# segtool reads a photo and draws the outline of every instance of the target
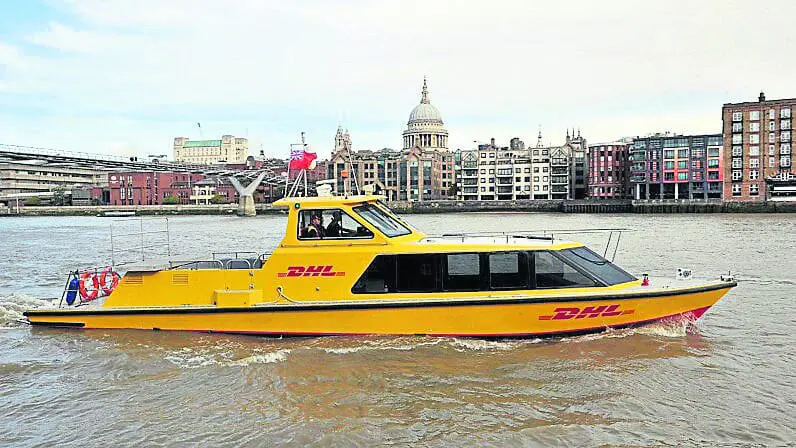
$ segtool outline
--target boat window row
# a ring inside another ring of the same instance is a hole
[[[332,239],[368,239],[373,238],[373,233],[356,219],[341,209],[311,209],[303,210],[299,213],[298,228],[298,239],[303,240]],[[387,237],[395,237],[412,233],[405,225],[376,205],[368,203],[352,208],[358,216],[377,229]]]
[[[361,294],[392,293],[464,292],[471,291],[545,289],[607,286],[632,281],[637,279],[586,247],[556,251],[510,251],[506,252],[380,255],[376,257],[365,272],[354,285],[351,292]]]

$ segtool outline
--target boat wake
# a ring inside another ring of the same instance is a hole
[[[259,364],[272,364],[286,361],[291,349],[282,349],[270,352],[255,353],[249,356],[243,358],[237,359],[232,358],[228,352],[209,352],[205,350],[186,347],[163,357],[167,361],[180,368],[193,369],[211,366],[224,367],[246,367]]]
[[[0,296],[0,328],[14,328],[26,325],[26,321],[23,315],[24,311],[33,308],[41,308],[54,307],[54,304],[50,301],[35,298],[26,294],[18,293],[12,293],[11,295],[5,296]]]
[[[642,326],[617,330],[611,329],[602,332],[573,337],[567,337],[561,338],[561,342],[584,342],[603,339],[614,338],[624,338],[637,335],[653,336],[669,338],[682,338],[690,334],[698,333],[698,328],[695,321],[685,317],[649,324]]]

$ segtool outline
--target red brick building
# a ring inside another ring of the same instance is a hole
[[[796,107],[796,98],[775,100],[766,100],[762,91],[757,102],[732,103],[724,104],[722,113],[723,119],[724,155],[724,200],[754,202],[770,199],[784,200],[782,199],[796,200],[796,197],[787,198],[796,184],[796,174],[792,162],[792,142],[793,136],[792,115]]]
[[[206,178],[201,174],[178,172],[161,172],[151,171],[143,172],[125,171],[125,172],[108,173],[108,181],[110,192],[110,205],[161,205],[165,197],[172,196],[177,197],[180,204],[189,204],[194,184]]]
[[[589,167],[588,172],[588,198],[619,199],[630,198],[629,173],[629,143],[621,142],[614,142],[601,144],[589,145],[588,160]]]

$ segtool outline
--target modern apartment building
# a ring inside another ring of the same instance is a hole
[[[610,199],[625,199],[631,197],[629,179],[630,170],[629,159],[629,148],[632,144],[632,140],[589,145],[588,165],[589,169],[588,186],[588,196],[593,198]]]
[[[230,135],[223,135],[220,140],[201,140],[193,141],[184,137],[178,137],[174,139],[174,161],[202,165],[225,164],[245,164],[248,156],[248,139],[237,137]]]
[[[724,178],[722,153],[723,147],[721,134],[697,135],[686,136],[667,133],[635,138],[630,149],[630,181],[634,199],[698,199],[721,198]]]
[[[103,170],[35,161],[17,162],[11,161],[9,162],[0,162],[0,196],[28,196],[52,191],[57,188],[69,189],[85,187],[107,187],[107,171]]]
[[[785,200],[796,201],[796,172],[793,167],[792,143],[793,137],[793,112],[796,108],[796,98],[776,100],[767,100],[761,91],[757,102],[732,103],[724,104],[722,112],[723,121],[724,157],[727,162],[724,167],[724,200],[729,201],[745,201],[756,202],[768,200]]]

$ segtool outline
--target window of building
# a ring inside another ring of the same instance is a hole
[[[742,180],[742,171],[740,170],[733,170],[732,173],[732,180],[734,181],[738,180]]]
[[[775,109],[769,109],[768,114],[769,119],[773,119],[776,118],[776,113]]]
[[[678,169],[686,169],[687,167],[687,160],[678,160]]]
[[[774,121],[770,121],[768,130],[771,131],[775,131],[776,129],[776,122]]]
[[[677,175],[678,180],[687,180],[688,178],[688,173],[686,172],[678,172]]]
[[[752,132],[759,132],[760,130],[760,123],[758,122],[750,122],[749,125],[749,131]]]
[[[759,146],[755,145],[749,147],[749,155],[752,156],[759,156]]]
[[[396,262],[396,270],[397,274],[396,289],[397,292],[432,292],[439,291],[439,267],[438,256],[435,254],[410,254],[406,255],[398,255]]]
[[[534,259],[534,270],[535,284],[537,288],[559,288],[582,287],[590,287],[597,286],[596,282],[552,253],[547,251],[533,251]]]
[[[749,193],[752,197],[753,196],[759,195],[759,185],[757,184],[750,184],[749,187]]]
[[[787,120],[781,120],[780,124],[780,128],[783,130],[790,130],[791,128],[791,120],[789,119]]]
[[[392,255],[378,255],[372,262],[368,268],[353,286],[352,292],[356,294],[367,293],[390,293],[396,291],[396,257]]]
[[[775,142],[776,140],[776,133],[774,132],[770,132],[768,135],[768,142]]]
[[[789,131],[783,131],[781,134],[780,138],[782,142],[789,142],[791,139],[791,135]]]
[[[743,132],[743,124],[740,122],[735,122],[737,123],[732,123],[732,132],[735,133],[739,133]]]
[[[758,168],[759,166],[759,158],[750,158],[749,161],[749,167],[752,168]]]
[[[767,165],[771,168],[774,168],[776,163],[776,159],[773,157],[771,157],[767,160],[769,160],[769,165]]]
[[[549,171],[549,167],[545,166],[542,169],[543,172],[547,172]]]
[[[743,142],[743,135],[741,134],[734,134],[732,137],[732,143],[735,144],[742,144]]]
[[[742,121],[743,115],[743,113],[741,112],[733,112],[732,115],[732,120],[733,122]]]
[[[675,169],[674,168],[674,161],[672,160],[670,161],[665,161],[664,164],[664,169],[671,170]]]
[[[672,172],[665,172],[664,175],[664,180],[669,181],[674,180],[674,173]]]
[[[708,167],[711,168],[715,168],[719,166],[719,159],[709,159],[708,162]]]
[[[738,183],[733,183],[731,187],[733,196],[740,196],[742,192],[742,184]]]
[[[719,178],[719,172],[717,171],[709,171],[708,174],[708,179],[711,180],[718,180]]]
[[[548,185],[543,185],[543,191],[548,191]]]
[[[758,111],[750,111],[749,114],[749,119],[752,120],[759,120],[760,118],[760,112]]]
[[[783,155],[787,155],[791,154],[791,144],[789,143],[783,143],[782,145],[781,143],[780,154]]]
[[[742,168],[743,166],[743,160],[740,158],[733,158],[732,161],[732,168]]]
[[[789,108],[782,108],[780,111],[780,118],[791,118],[791,109]]]
[[[759,179],[759,171],[757,170],[750,170],[749,173],[749,179],[751,180],[755,180]]]
[[[540,171],[539,172],[539,167],[534,167],[533,170],[534,173],[539,173]]]
[[[534,185],[534,191],[539,191],[539,185]]]
[[[665,150],[663,151],[664,159],[674,159],[675,151],[673,150]]]
[[[530,287],[529,283],[528,268],[528,257],[526,253],[520,252],[506,252],[504,253],[493,253],[488,255],[489,265],[489,284],[492,289],[525,289]]]
[[[790,156],[782,156],[780,159],[780,166],[783,167],[790,167],[791,165],[791,160]]]
[[[743,148],[742,146],[733,146],[732,149],[732,156],[734,157],[738,157],[742,156]]]
[[[445,273],[443,277],[443,290],[448,291],[477,291],[483,289],[481,270],[481,256],[477,253],[459,253],[455,254],[446,254],[442,256],[445,263]]]
[[[760,141],[759,134],[750,134],[749,137],[749,143],[752,144],[759,144]]]

